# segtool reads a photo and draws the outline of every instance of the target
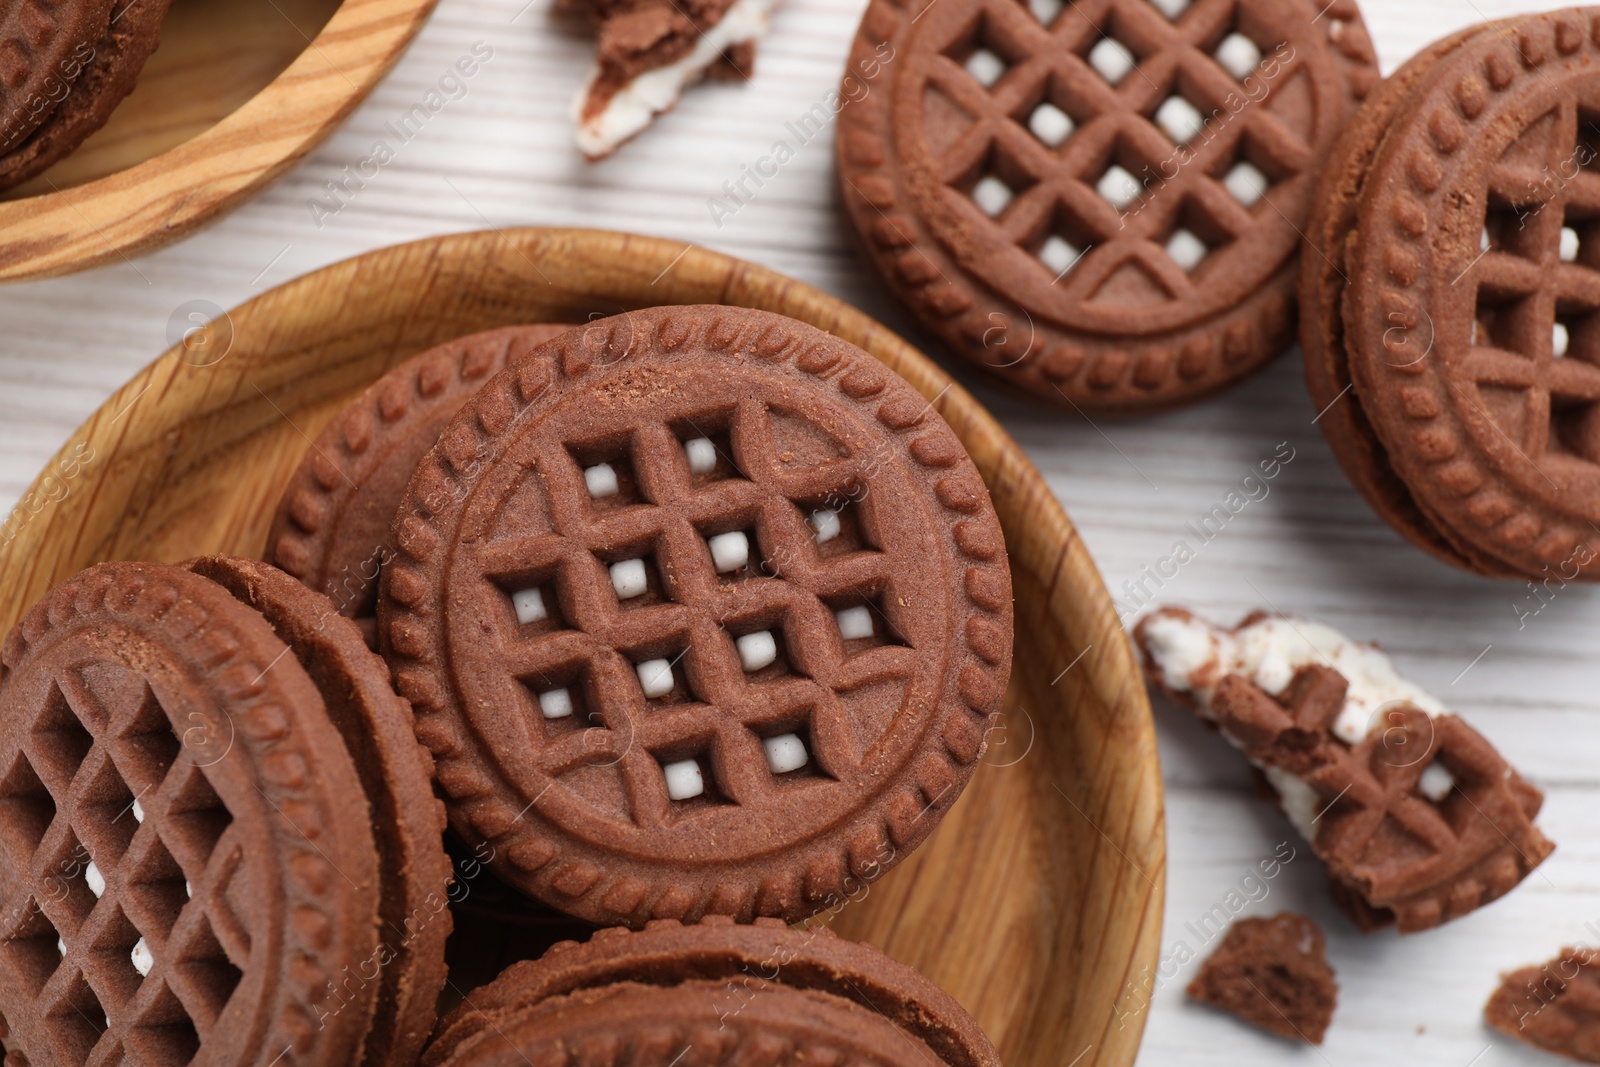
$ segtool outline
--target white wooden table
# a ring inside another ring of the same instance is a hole
[[[1569,588],[1519,629],[1525,587],[1471,578],[1431,561],[1376,520],[1336,467],[1316,428],[1294,354],[1240,388],[1198,407],[1154,418],[1092,425],[981,393],[1043,471],[1077,523],[1115,596],[1284,441],[1296,458],[1159,593],[1228,622],[1259,606],[1307,614],[1387,646],[1407,674],[1443,695],[1548,794],[1542,824],[1560,850],[1509,898],[1438,931],[1406,938],[1359,935],[1330,908],[1320,868],[1283,819],[1255,799],[1235,753],[1163,701],[1156,708],[1168,794],[1169,861],[1165,951],[1202,947],[1189,929],[1285,839],[1300,851],[1251,911],[1307,910],[1325,926],[1342,988],[1339,1012],[1322,1050],[1292,1048],[1184,1001],[1181,990],[1199,965],[1190,962],[1157,991],[1141,1064],[1435,1064],[1444,1067],[1555,1062],[1486,1030],[1478,1014],[1500,970],[1545,959],[1566,942],[1600,943],[1600,680],[1600,590]],[[8,510],[52,452],[111,391],[167,346],[173,312],[194,299],[229,307],[293,276],[368,249],[429,235],[510,224],[584,225],[667,235],[765,263],[853,302],[915,337],[851,255],[834,202],[830,134],[809,144],[745,207],[718,226],[707,202],[837,83],[864,0],[788,0],[763,48],[753,85],[702,87],[641,140],[598,168],[584,165],[572,147],[566,106],[590,59],[587,38],[550,14],[548,0],[446,0],[395,72],[322,150],[270,192],[202,234],[155,255],[76,277],[0,289],[0,508]],[[310,205],[414,104],[479,40],[494,50],[481,72],[340,211],[318,220]],[[1515,0],[1368,0],[1366,14],[1387,73],[1428,41],[1469,23],[1529,8]]]

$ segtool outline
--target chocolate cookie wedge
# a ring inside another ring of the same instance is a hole
[[[547,1054],[547,1063],[565,1062],[568,1049],[584,1063],[666,1064],[676,1058],[699,1067],[728,1067],[750,1063],[856,1063],[882,1067],[998,1067],[999,1059],[975,1022],[955,1001],[919,974],[869,945],[840,940],[825,928],[791,929],[771,919],[744,926],[714,916],[695,926],[659,921],[640,932],[602,930],[585,943],[558,943],[541,960],[515,964],[444,1020],[424,1057],[424,1067],[491,1067],[523,1063],[525,1056]]]
[[[1555,847],[1534,824],[1544,795],[1520,776],[1482,735],[1420,688],[1398,676],[1386,655],[1318,623],[1262,614],[1250,615],[1233,630],[1221,630],[1181,609],[1164,608],[1143,618],[1134,631],[1151,682],[1213,725],[1248,757],[1278,805],[1328,868],[1334,900],[1363,931],[1394,923],[1402,934],[1427,929],[1467,914],[1514,889]]]
[[[397,557],[382,578],[378,633],[399,689],[416,708],[418,737],[434,752],[453,827],[470,846],[492,843],[496,873],[525,892],[589,921],[635,925],[654,917],[808,916],[899,861],[931,832],[971,776],[1008,680],[1011,643],[1010,585],[1002,533],[978,471],[932,405],[865,352],[802,323],[764,312],[724,307],[664,307],[616,316],[515,359],[462,410],[413,477],[396,526]]]
[[[0,708],[0,1002],[7,1058],[41,1067],[116,1062],[164,1067],[188,1061],[261,1067],[283,1060],[331,1066],[358,1063],[373,1017],[377,986],[343,981],[379,948],[379,863],[360,777],[315,685],[265,620],[219,585],[182,569],[156,564],[100,564],[58,585],[6,638]]]
[[[874,0],[867,9],[846,68],[847,105],[839,116],[838,167],[843,200],[866,255],[892,291],[958,355],[1039,402],[1086,411],[1136,412],[1174,406],[1226,387],[1291,344],[1298,255],[1318,167],[1349,116],[1378,79],[1371,45],[1355,3],[1294,0],[1029,0]]]

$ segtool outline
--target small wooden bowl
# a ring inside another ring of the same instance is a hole
[[[287,171],[332,132],[386,74],[420,28],[438,0],[175,0],[162,30],[160,47],[145,66],[136,89],[113,113],[108,123],[48,171],[0,196],[0,282],[62,275],[145,252],[180,238],[248,198]]]
[[[1005,528],[1015,582],[1017,646],[1005,722],[970,787],[928,843],[835,917],[842,934],[875,942],[948,989],[976,1015],[1010,1067],[1127,1066],[1137,1052],[1159,945],[1164,891],[1164,820],[1156,744],[1146,694],[1128,642],[1088,553],[1044,480],[989,414],[929,360],[877,322],[831,297],[763,268],[675,242],[592,231],[522,229],[430,239],[373,252],[294,280],[245,304],[149,365],[91,417],[40,477],[0,538],[0,632],[52,585],[97,560],[136,558],[176,560],[205,552],[261,553],[282,488],[315,434],[364,387],[404,357],[452,337],[522,321],[572,321],[654,304],[718,302],[767,309],[813,323],[868,350],[932,399],[983,471]]]

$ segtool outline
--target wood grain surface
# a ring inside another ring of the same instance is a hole
[[[930,362],[876,322],[831,298],[760,267],[672,242],[591,231],[500,230],[429,240],[369,254],[295,280],[232,311],[152,364],[90,418],[31,489],[36,497],[73,471],[73,491],[16,530],[0,553],[0,630],[6,630],[50,585],[101,559],[177,560],[214,551],[260,556],[277,499],[313,436],[364,387],[404,356],[464,333],[525,321],[571,322],[654,304],[719,302],[763,308],[811,322],[867,349],[918,387],[955,429],[986,478],[1007,535],[1017,597],[1019,646],[1005,729],[970,788],[929,843],[837,915],[839,931],[877,943],[924,972],[972,1009],[1011,1067],[1050,1067],[1062,1047],[1090,1047],[1083,1064],[1132,1063],[1141,1027],[1119,1020],[1119,992],[1134,974],[1155,962],[1162,902],[1163,842],[1159,775],[1148,705],[1129,647],[1093,565],[1056,498],[996,422]]]
[[[177,239],[251,196],[295,165],[343,120],[393,65],[438,0],[178,0],[138,88],[80,150],[0,200],[0,282],[36,278],[80,270],[115,257],[136,255]]]
[[[1323,618],[1353,635],[1382,641],[1405,673],[1444,696],[1548,794],[1541,823],[1560,847],[1543,868],[1507,898],[1446,928],[1413,937],[1360,936],[1329,906],[1321,867],[1302,850],[1263,891],[1242,882],[1294,832],[1256,797],[1235,751],[1159,700],[1154,713],[1165,783],[1168,881],[1161,955],[1170,966],[1127,990],[1124,1005],[1154,997],[1138,1063],[1146,1067],[1357,1067],[1398,1064],[1438,1067],[1554,1066],[1557,1062],[1484,1028],[1479,1013],[1501,971],[1547,958],[1564,942],[1600,943],[1600,671],[1592,636],[1600,631],[1600,589],[1564,587],[1545,603],[1520,585],[1473,579],[1427,559],[1379,522],[1345,480],[1322,441],[1294,352],[1242,386],[1201,405],[1149,419],[1087,423],[1005,398],[956,370],[1043,474],[1122,606],[1136,610],[1145,598],[1188,604],[1225,622],[1267,605]],[[296,276],[374,248],[434,235],[515,225],[596,226],[661,235],[761,263],[826,291],[916,341],[919,325],[888,302],[839,227],[828,128],[719,226],[708,205],[789,133],[786,125],[836,89],[865,0],[784,0],[751,84],[700,86],[652,130],[601,166],[585,166],[572,144],[567,107],[593,56],[588,28],[553,14],[554,0],[442,0],[415,43],[347,123],[282,180],[213,226],[159,252],[71,277],[0,288],[0,510],[9,509],[75,429],[198,315],[215,314]],[[1322,1050],[1295,1049],[1186,1000],[1182,992],[1206,946],[1191,930],[1243,888],[1244,913],[1309,912],[1324,926],[1341,986],[1339,1009]],[[1361,0],[1386,72],[1434,38],[1482,20],[1530,10],[1530,0]],[[1143,573],[1283,441],[1296,451],[1277,479],[1160,588]],[[417,136],[402,144],[386,132],[480,42],[494,54]],[[368,156],[379,139],[395,147],[395,158],[351,196],[329,202],[327,187]],[[1021,996],[1032,975],[990,974],[988,997]],[[117,426],[141,419],[156,390],[136,398]],[[22,501],[31,515],[57,506],[48,498]],[[1066,1067],[1084,1048],[1048,1049]],[[75,479],[65,479],[55,493],[79,493]],[[1519,626],[1517,609],[1541,609]],[[918,347],[943,360],[925,336]]]

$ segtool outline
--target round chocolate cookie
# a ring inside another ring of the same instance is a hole
[[[975,1022],[950,996],[915,971],[869,945],[841,940],[824,927],[794,930],[773,919],[740,926],[725,917],[710,917],[696,926],[658,920],[639,933],[614,928],[597,932],[588,943],[562,942],[537,961],[514,964],[490,985],[475,991],[441,1025],[423,1060],[424,1067],[509,1067],[538,1052],[556,1053],[534,1061],[542,1067],[579,1063],[589,1067],[675,1063],[703,1067],[753,1063],[856,1063],[878,1067],[998,1067],[998,1056]]]
[[[533,324],[489,331],[454,340],[413,356],[381,377],[323,429],[286,486],[269,535],[267,556],[273,563],[333,600],[343,615],[356,619],[374,648],[377,577],[389,555],[390,528],[411,474],[463,403],[506,364],[509,355],[531,349],[573,328],[563,324]]]
[[[1405,84],[1376,97],[1330,172],[1312,242],[1345,231],[1341,268],[1318,271],[1306,253],[1307,366],[1314,397],[1336,414],[1323,428],[1357,486],[1396,529],[1443,559],[1488,575],[1570,579],[1600,577],[1600,421],[1600,289],[1600,9],[1574,9],[1509,20],[1442,43],[1412,65]]]
[[[43,73],[44,83],[33,92],[49,91],[51,77],[73,73],[74,79],[62,78],[64,95],[24,137],[20,131],[0,148],[0,191],[20,183],[42,172],[75,149],[107,121],[113,111],[134,88],[146,61],[156,48],[171,0],[114,0],[110,5],[69,0],[66,8],[92,8],[99,17],[88,37],[76,37],[71,51],[55,60],[54,68]],[[29,26],[38,25],[39,0],[20,0],[12,6],[34,13],[20,16],[18,22]],[[38,64],[45,56],[32,57],[30,64]],[[64,44],[64,36],[52,43]]]
[[[68,0],[63,4],[46,0],[18,0],[0,8],[0,156],[12,150],[49,117],[69,93],[93,54],[95,43],[109,24],[112,0]]]
[[[100,564],[56,586],[6,638],[0,694],[0,1009],[8,1061],[50,1067],[88,1063],[253,1065],[357,1064],[373,1015],[376,985],[346,980],[378,951],[378,861],[358,774],[313,682],[264,620],[218,585],[183,569],[157,564]]]
[[[1183,403],[1227,386],[1285,349],[1293,341],[1297,255],[1318,167],[1357,104],[1379,80],[1371,45],[1354,0],[1032,0],[997,4],[977,0],[871,0],[847,64],[837,145],[842,196],[861,244],[894,293],[957,353],[1036,400],[1086,411],[1140,412]]]
[[[375,1012],[363,1062],[373,1067],[412,1063],[435,1025],[437,1000],[446,978],[445,947],[453,926],[450,905],[451,862],[441,843],[446,821],[442,803],[432,794],[432,758],[415,740],[410,708],[393,692],[384,662],[367,648],[358,626],[336,613],[330,601],[268,564],[238,558],[208,557],[184,564],[189,570],[217,583],[262,615],[286,644],[322,694],[329,716],[351,755],[367,798],[367,817],[374,830],[379,868],[379,943],[375,953],[354,970],[360,983],[377,985]]]
[[[893,865],[928,835],[970,778],[1008,680],[1012,636],[1010,583],[1002,532],[977,469],[929,402],[862,350],[797,321],[753,310],[711,306],[655,308],[607,319],[516,359],[465,406],[413,477],[395,527],[397,557],[383,572],[378,629],[398,687],[416,709],[418,737],[434,752],[453,827],[471,847],[492,843],[494,870],[519,889],[588,921],[636,925],[650,918],[812,914]]]

